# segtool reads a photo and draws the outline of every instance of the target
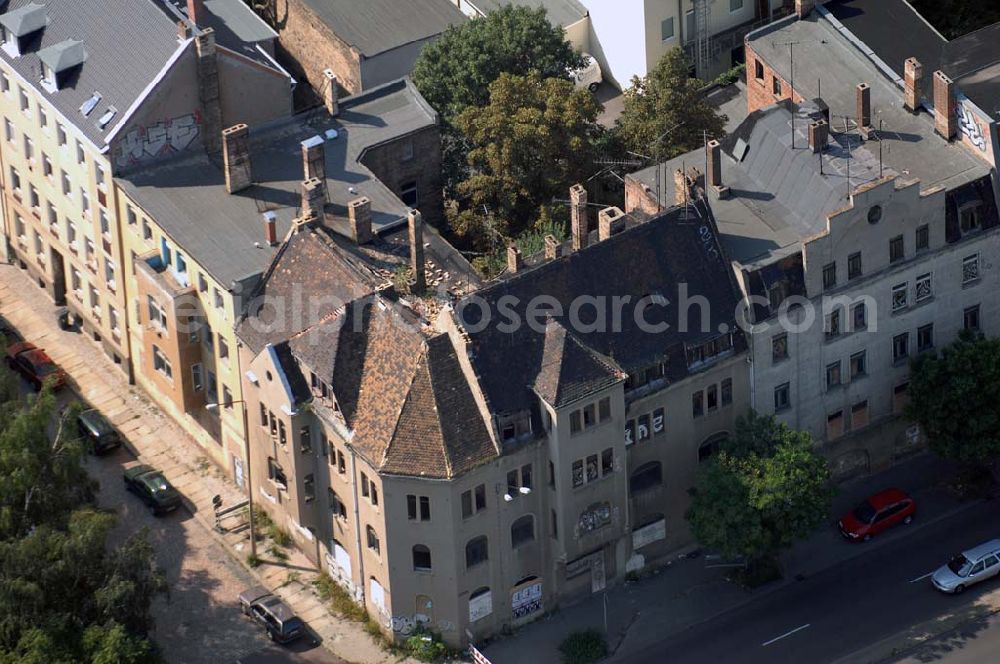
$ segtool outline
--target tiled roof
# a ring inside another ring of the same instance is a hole
[[[533,385],[535,392],[553,407],[558,408],[624,380],[621,372],[584,345],[559,322],[550,320],[546,326],[540,366]]]

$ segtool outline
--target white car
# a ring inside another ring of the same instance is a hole
[[[969,586],[995,576],[1000,572],[1000,539],[994,539],[954,556],[948,563],[937,570],[931,577],[933,585],[944,593],[958,594],[962,592]]]
[[[601,68],[599,64],[594,57],[587,53],[581,53],[585,63],[581,68],[571,72],[576,86],[582,88],[586,88],[591,92],[596,92],[603,80],[603,76]]]

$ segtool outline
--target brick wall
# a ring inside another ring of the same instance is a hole
[[[285,13],[279,26],[278,54],[282,61],[300,84],[305,83],[314,90],[320,90],[324,83],[322,71],[329,67],[338,76],[342,96],[362,92],[362,81],[360,67],[360,54],[343,41],[300,0],[288,0]],[[297,103],[304,102],[303,98],[297,93]]]
[[[657,214],[660,210],[656,200],[655,192],[650,191],[647,185],[629,176],[626,176],[625,183],[625,212],[630,213],[636,210],[652,215]]]
[[[439,226],[443,214],[441,168],[440,131],[436,125],[395,140],[367,149],[361,160],[389,189],[402,198],[404,185],[415,182],[417,186],[417,205],[425,221]],[[412,151],[412,157],[405,158]]]
[[[748,114],[753,112],[783,99],[788,99],[793,93],[791,86],[788,81],[783,78],[765,61],[754,51],[751,44],[745,44],[747,86]],[[793,99],[797,103],[805,99],[799,94],[795,93]],[[774,88],[775,80],[780,86],[780,93],[775,95]]]

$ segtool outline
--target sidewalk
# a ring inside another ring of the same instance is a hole
[[[233,505],[246,500],[244,494],[205,458],[199,447],[174,421],[160,411],[140,388],[129,385],[123,373],[84,335],[59,330],[54,305],[25,273],[10,265],[0,265],[0,313],[29,341],[44,349],[55,362],[66,371],[77,394],[108,417],[124,436],[128,446],[138,459],[162,470],[169,480],[183,495],[192,514],[216,539],[234,559],[245,565],[249,541],[247,531],[218,534],[214,529],[213,496],[220,495],[224,505]],[[306,556],[294,549],[288,549],[289,559],[283,562],[267,560],[265,545],[258,548],[264,563],[249,572],[269,589],[284,599],[321,639],[325,648],[345,661],[360,664],[385,664],[403,661],[382,649],[358,624],[332,615],[318,597],[311,583],[317,576]],[[233,597],[232,611],[237,611],[237,598]],[[222,662],[225,654],[219,653]]]
[[[726,569],[706,569],[704,557],[694,552],[676,555],[663,566],[638,582],[616,587],[606,594],[606,609],[600,595],[561,610],[548,617],[527,626],[513,635],[490,644],[483,652],[494,664],[517,664],[524,661],[559,662],[558,646],[569,633],[590,627],[604,631],[606,615],[610,647],[614,653],[609,661],[627,662],[629,654],[660,641],[665,637],[739,607],[760,597],[860,555],[906,534],[909,530],[946,517],[964,507],[938,484],[955,466],[929,454],[921,454],[884,472],[842,485],[834,499],[830,523],[809,539],[798,544],[782,557],[785,579],[748,592],[725,580]],[[894,486],[909,492],[918,504],[917,520],[910,526],[897,528],[865,544],[851,544],[844,541],[835,527],[837,517],[874,492]]]

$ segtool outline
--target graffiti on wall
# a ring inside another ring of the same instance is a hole
[[[163,120],[151,125],[134,127],[121,138],[115,154],[115,164],[120,167],[126,167],[149,159],[182,151],[189,147],[199,137],[202,120],[199,113],[191,113],[169,119]]]
[[[957,105],[956,112],[960,132],[968,139],[968,141],[980,150],[985,152],[987,147],[984,133],[974,113],[959,102]]]

